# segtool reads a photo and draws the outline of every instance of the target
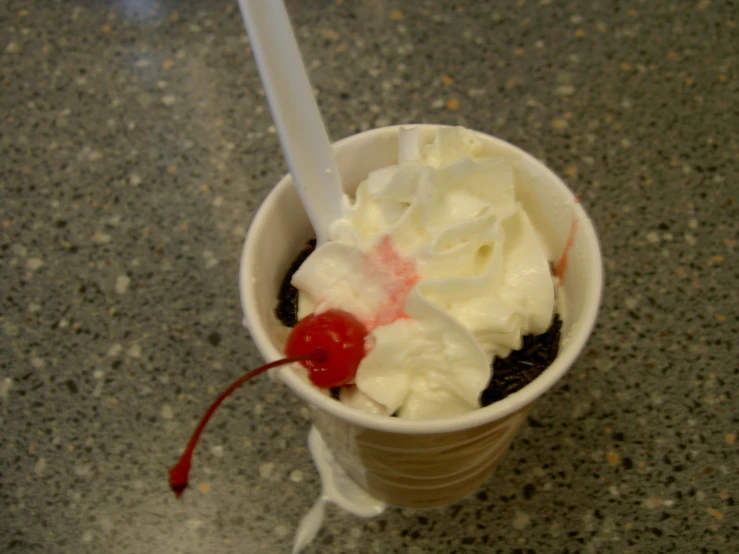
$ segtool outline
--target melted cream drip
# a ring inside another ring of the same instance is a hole
[[[321,478],[321,494],[312,507],[301,520],[295,535],[292,553],[298,554],[315,538],[322,526],[326,503],[332,503],[357,516],[367,518],[376,516],[383,512],[386,505],[380,501],[372,497],[351,479],[342,468],[338,465],[326,446],[319,432],[315,427],[311,427],[308,437],[308,445],[315,465]]]

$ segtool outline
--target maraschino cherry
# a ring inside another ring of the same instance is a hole
[[[364,342],[368,333],[366,327],[354,316],[344,311],[333,309],[317,314],[311,314],[298,322],[287,339],[285,351],[288,356],[299,356],[318,351],[326,352],[323,359],[312,358],[301,363],[310,370],[309,377],[313,384],[322,388],[333,388],[349,383],[354,379],[358,367],[365,353]]]
[[[317,314],[312,314],[298,322],[289,335],[286,346],[287,357],[267,364],[255,369],[238,379],[216,398],[199,422],[179,460],[169,471],[169,484],[178,499],[187,487],[193,452],[206,425],[213,414],[223,401],[238,388],[252,378],[268,370],[281,365],[298,362],[308,369],[310,379],[317,387],[332,388],[351,382],[364,355],[364,342],[368,332],[364,325],[353,315],[338,309],[333,309]]]

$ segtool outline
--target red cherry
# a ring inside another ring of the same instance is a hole
[[[298,322],[288,337],[285,351],[288,356],[298,356],[314,352],[324,353],[320,357],[303,360],[301,363],[310,371],[309,376],[312,383],[318,387],[327,388],[337,387],[349,383],[354,379],[358,367],[365,354],[364,342],[368,332],[365,326],[353,314],[337,309],[332,309],[321,313],[309,315]]]
[[[178,499],[187,487],[192,458],[195,448],[206,425],[222,402],[237,389],[252,378],[272,368],[285,364],[299,362],[309,369],[311,381],[317,386],[329,388],[346,384],[352,380],[364,355],[364,340],[368,333],[364,325],[352,315],[340,310],[331,310],[318,314],[312,314],[300,321],[293,329],[288,339],[286,349],[287,357],[262,366],[248,373],[235,381],[212,403],[198,424],[179,460],[169,471],[169,484]]]

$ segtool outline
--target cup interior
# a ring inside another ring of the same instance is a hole
[[[556,383],[575,361],[586,343],[596,320],[603,286],[602,259],[594,226],[583,208],[561,179],[535,158],[505,141],[478,132],[486,156],[504,157],[514,161],[517,198],[523,205],[542,239],[548,258],[554,262],[562,253],[574,218],[577,224],[561,294],[560,314],[563,320],[563,339],[558,358],[539,377],[521,390],[494,404],[456,417],[434,420],[407,420],[369,414],[344,406],[315,388],[288,367],[276,369],[280,378],[301,398],[315,407],[348,422],[365,428],[404,434],[429,434],[475,427],[504,417],[528,405]],[[288,332],[274,314],[280,283],[296,255],[313,235],[312,228],[293,185],[290,175],[286,175],[274,188],[257,211],[247,234],[241,257],[239,285],[245,324],[265,360],[269,362],[283,357],[283,346]],[[372,170],[397,163],[399,125],[372,130],[349,137],[334,144],[334,152],[346,192],[351,195]],[[437,125],[419,125],[423,141],[432,141]]]

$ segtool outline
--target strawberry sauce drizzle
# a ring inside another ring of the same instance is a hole
[[[387,293],[387,299],[379,305],[373,319],[364,323],[370,331],[376,327],[389,324],[399,319],[409,318],[404,309],[405,303],[411,290],[420,279],[415,262],[404,256],[395,248],[390,237],[386,234],[365,256],[365,271],[370,275],[382,283]]]
[[[573,245],[574,239],[578,224],[578,220],[573,213],[572,220],[568,236],[562,253],[560,257],[553,265],[553,275],[558,281],[560,285],[563,283],[565,273],[567,268],[569,252]],[[575,204],[579,204],[580,198],[575,198]]]

